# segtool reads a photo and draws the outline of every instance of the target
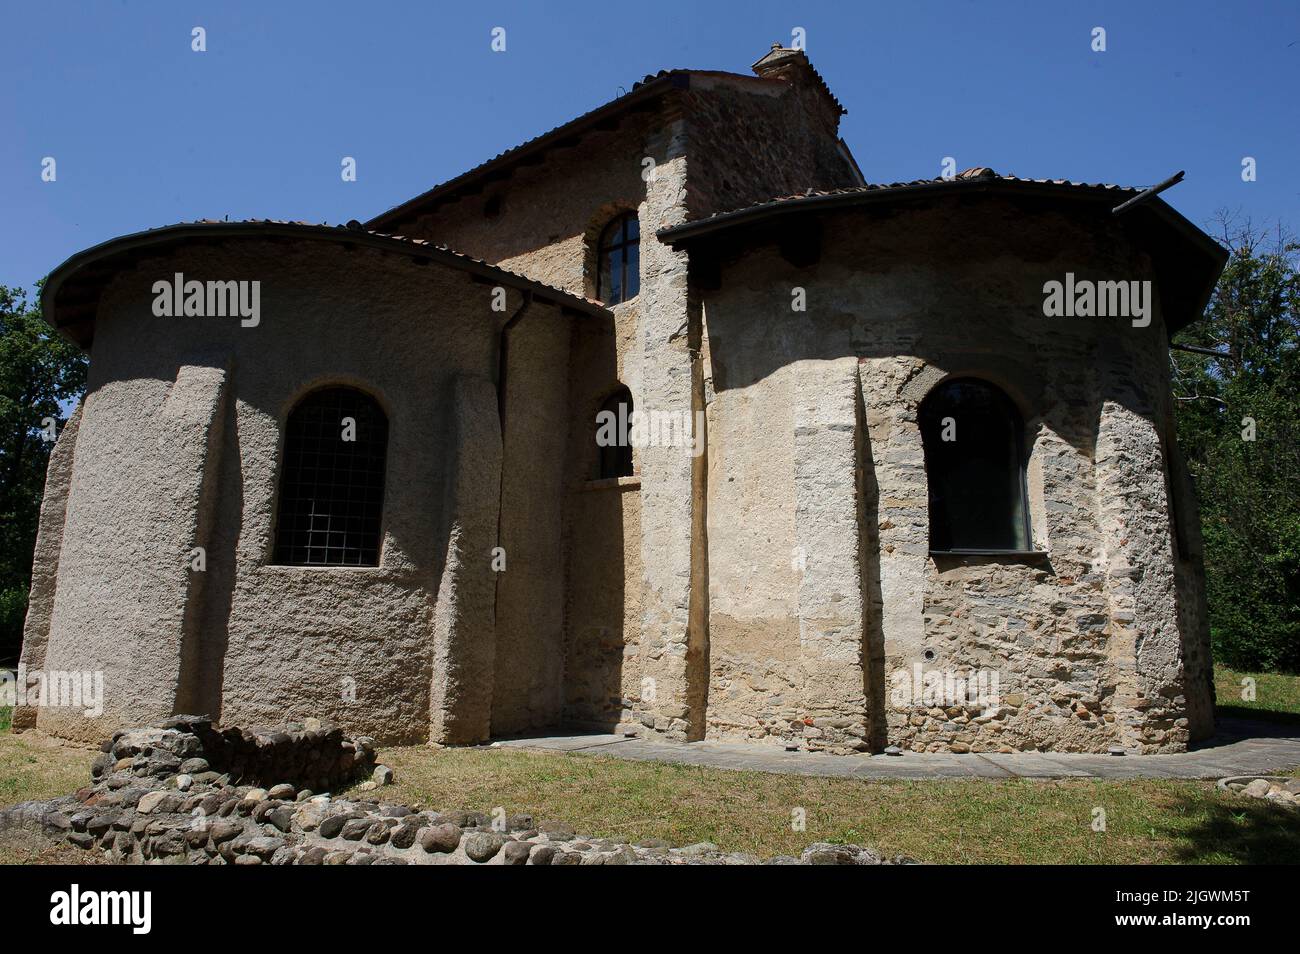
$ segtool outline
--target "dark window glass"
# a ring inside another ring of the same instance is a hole
[[[387,417],[374,399],[354,389],[326,388],[308,394],[291,410],[286,427],[276,535],[273,562],[282,565],[323,565],[378,566],[388,430]],[[350,428],[346,418],[356,423]]]
[[[596,419],[596,434],[599,478],[633,476],[633,450],[630,440],[630,436],[633,402],[630,391],[624,386],[604,401]]]
[[[601,234],[598,250],[597,298],[606,304],[617,304],[636,296],[639,291],[639,225],[635,213],[626,213],[609,223]]]
[[[936,551],[1027,551],[1030,547],[1023,450],[1023,425],[1014,404],[999,388],[980,380],[958,379],[944,383],[931,392],[920,405],[919,420],[924,447],[929,492],[930,548]]]

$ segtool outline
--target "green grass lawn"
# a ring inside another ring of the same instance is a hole
[[[1300,863],[1300,816],[1262,801],[1219,793],[1212,782],[1145,780],[1128,781],[1058,780],[855,781],[731,771],[550,752],[406,747],[381,750],[381,759],[395,769],[397,782],[383,798],[435,809],[461,807],[490,813],[494,807],[567,821],[587,835],[633,841],[656,837],[677,845],[710,840],[724,849],[761,855],[794,854],[813,841],[851,842],[936,863],[1142,864],[1147,863]],[[806,831],[792,831],[791,819],[793,808],[805,809]],[[1106,832],[1092,830],[1095,808],[1105,809]]]
[[[1250,718],[1260,718],[1289,723],[1300,723],[1300,676],[1283,674],[1238,672],[1222,666],[1215,666],[1216,703],[1219,714]],[[1242,682],[1247,679],[1254,680],[1254,700],[1249,701],[1242,698],[1246,688]]]

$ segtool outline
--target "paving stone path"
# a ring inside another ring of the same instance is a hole
[[[678,744],[599,733],[538,735],[503,739],[492,743],[494,747],[553,750],[630,759],[705,766],[711,768],[859,779],[1044,778],[1152,778],[1195,779],[1266,773],[1300,766],[1300,726],[1221,718],[1216,736],[1184,754],[1119,756],[1064,753],[971,754],[835,755],[799,751],[791,753],[770,745],[712,742]]]

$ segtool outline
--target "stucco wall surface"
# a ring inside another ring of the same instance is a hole
[[[1116,743],[1144,751],[1177,750],[1189,739],[1188,701],[1183,659],[1201,637],[1180,632],[1160,421],[1168,385],[1164,333],[1158,310],[1146,329],[1119,318],[1046,318],[1042,284],[1070,272],[1098,279],[1151,279],[1148,262],[1105,223],[1079,223],[1048,209],[1015,208],[990,202],[915,210],[900,218],[828,217],[819,264],[795,269],[769,245],[724,266],[722,289],[708,293],[705,304],[711,369],[709,543],[711,634],[710,735],[796,740],[802,747],[844,749],[870,722],[871,701],[885,702],[888,742],[919,751],[1102,750]],[[948,375],[980,375],[1003,387],[1022,410],[1029,450],[1028,487],[1036,556],[934,556],[929,553],[925,460],[916,415],[922,397]],[[923,705],[924,695],[897,700],[915,666],[956,676],[997,673],[998,704]],[[858,659],[846,650],[835,672],[808,666],[809,634],[825,634],[827,611],[835,634],[862,643]],[[854,432],[853,414],[834,403],[846,360],[859,366],[861,402],[859,443],[833,436]],[[861,526],[825,510],[840,487],[851,486],[856,468],[864,516]],[[872,686],[870,659],[878,642],[885,667]],[[807,312],[790,308],[795,286],[806,289]],[[867,701],[850,693],[855,663]],[[855,547],[861,587],[851,585]]]
[[[355,731],[394,742],[429,738],[435,604],[452,602],[493,635],[497,581],[489,560],[497,532],[499,481],[490,474],[456,491],[463,464],[501,455],[495,383],[498,330],[521,299],[511,291],[506,314],[490,310],[491,289],[456,270],[332,243],[247,241],[179,251],[121,274],[103,293],[69,494],[46,658],[48,668],[103,669],[107,706],[99,728],[78,719],[59,730],[92,738],[123,721],[169,715],[179,700],[230,721],[267,722],[285,718],[327,717]],[[291,567],[270,565],[283,423],[296,399],[326,383],[354,385],[376,397],[390,418],[380,567]],[[256,327],[241,327],[238,317],[155,317],[151,284],[180,272],[188,278],[261,281],[261,318]],[[553,496],[538,508],[515,486],[509,533],[544,552],[560,550]],[[451,574],[445,572],[452,530],[467,523],[486,528]],[[555,388],[541,384],[542,403],[523,399],[513,419],[526,434],[535,413],[555,417]],[[534,304],[532,320],[565,326],[542,334],[552,351],[568,339],[567,319],[549,306]],[[559,472],[561,452],[517,443],[511,452],[533,455],[536,472]],[[518,604],[536,599],[524,559],[518,595],[504,594],[508,614],[521,627]],[[542,380],[523,352],[514,393],[526,396]],[[480,738],[488,732],[492,666],[488,662],[486,693],[474,701]],[[206,569],[198,575],[187,562],[194,545],[206,547]],[[48,709],[39,721],[52,725],[65,715]],[[557,642],[555,622],[537,638]],[[545,691],[558,700],[558,682]]]

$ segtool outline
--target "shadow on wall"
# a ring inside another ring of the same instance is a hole
[[[229,521],[217,521],[208,538],[208,568],[203,578],[195,660],[182,674],[176,707],[178,713],[208,713],[216,721],[220,720],[226,655],[229,639],[229,625],[236,579],[236,566],[239,525]],[[244,514],[244,485],[240,457],[239,428],[235,397],[232,388],[225,395],[224,421],[217,465],[216,513],[240,515]]]
[[[565,671],[565,722],[574,726],[613,732],[622,720],[625,704],[625,655],[631,642],[625,636],[625,603],[624,512],[628,495],[637,495],[637,491],[613,487],[594,490],[579,490],[573,494],[574,528],[570,556],[570,620]]]
[[[585,325],[575,336],[571,405],[575,412],[571,430],[566,515],[566,589],[563,723],[579,728],[614,731],[641,692],[639,666],[639,600],[626,584],[629,571],[640,575],[640,492],[637,486],[619,485],[618,479],[600,479],[601,453],[596,444],[596,415],[620,387],[615,327]],[[608,465],[621,459],[619,455],[606,455]]]
[[[867,433],[860,383],[855,405],[857,420],[856,446],[857,454],[857,491],[859,538],[859,560],[864,614],[860,661],[866,705],[866,741],[871,752],[882,751],[887,743],[885,660],[883,617],[884,602],[881,585],[879,518],[880,491],[872,449]]]
[[[884,211],[826,220],[820,261],[800,268],[783,257],[776,239],[746,249],[743,259],[720,249],[719,290],[706,292],[711,370],[715,392],[752,387],[794,362],[856,357],[862,360],[908,356],[953,375],[987,377],[1018,401],[1029,430],[1048,408],[1045,389],[1054,389],[1064,423],[1059,435],[1082,453],[1093,454],[1102,399],[1112,401],[1145,418],[1154,414],[1153,392],[1144,385],[1150,356],[1163,357],[1163,327],[1153,316],[1148,327],[1133,327],[1123,318],[1049,318],[1044,315],[1043,281],[1072,272],[1101,278],[1139,276],[1143,261],[1121,233],[1089,232],[1075,219],[1010,203],[994,206],[978,204],[917,210],[905,216]],[[804,311],[792,308],[792,290],[803,289]],[[1085,408],[1069,393],[1072,389],[1095,400]],[[1148,349],[1142,339],[1160,343]],[[1101,396],[1091,394],[1094,379]]]

